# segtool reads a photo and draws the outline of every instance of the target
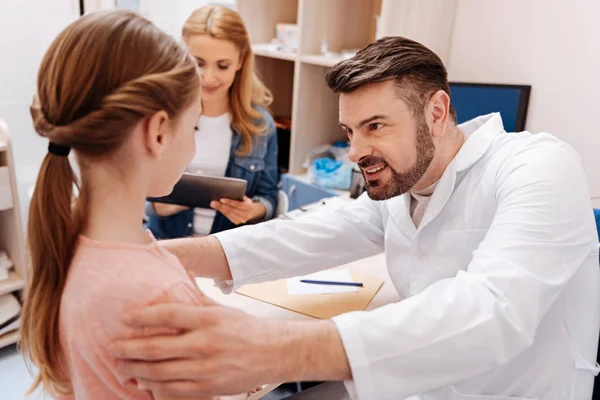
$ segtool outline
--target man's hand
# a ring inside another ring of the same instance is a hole
[[[150,307],[132,315],[127,321],[130,326],[145,327],[169,326],[184,331],[179,337],[166,336],[117,342],[111,350],[116,357],[129,360],[119,364],[119,369],[128,376],[135,377],[140,386],[162,396],[187,398],[197,396],[229,395],[249,391],[268,381],[268,372],[272,358],[277,360],[276,349],[272,347],[273,341],[277,341],[277,325],[267,320],[260,320],[235,309],[217,305],[200,307],[177,304],[163,304]]]
[[[128,377],[135,378],[140,386],[160,396],[175,398],[184,398],[234,394],[248,391],[263,384],[299,380],[341,380],[350,378],[350,371],[340,337],[332,321],[308,321],[298,322],[261,319],[232,308],[218,305],[207,305],[202,307],[177,304],[160,304],[145,308],[129,315],[124,322],[133,327],[154,327],[173,328],[183,333],[175,336],[163,336],[126,340],[113,343],[108,351],[119,360],[118,368]]]
[[[263,204],[254,202],[248,197],[244,196],[244,200],[240,201],[229,199],[222,199],[219,201],[212,201],[210,205],[212,208],[220,212],[234,224],[239,225],[249,222],[253,222],[261,220],[267,212]]]

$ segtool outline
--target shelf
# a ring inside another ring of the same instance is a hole
[[[25,287],[25,281],[18,276],[14,271],[10,271],[8,280],[0,281],[0,295],[1,295],[21,290]]]
[[[19,334],[18,329],[17,330],[9,332],[1,336],[0,337],[0,348],[1,348],[17,343],[19,338]]]
[[[291,53],[274,50],[273,46],[269,44],[255,44],[251,46],[255,55],[265,57],[278,59],[290,61],[295,61],[297,57],[296,53]]]
[[[300,59],[304,63],[313,65],[317,65],[327,67],[332,67],[339,62],[345,60],[340,57],[329,57],[321,55],[302,55]]]

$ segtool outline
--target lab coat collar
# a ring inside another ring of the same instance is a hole
[[[457,126],[468,138],[454,159],[445,170],[436,187],[418,229],[410,217],[410,209],[411,197],[409,192],[388,201],[390,213],[402,231],[409,237],[414,240],[418,231],[420,231],[441,212],[454,190],[458,173],[466,170],[475,164],[489,149],[496,135],[504,131],[503,125],[499,112],[481,116]]]
[[[501,117],[499,113],[493,113],[488,115],[480,116],[457,126],[468,138],[456,156],[452,163],[456,163],[456,172],[460,172],[466,170],[478,161],[488,150],[497,134],[504,132],[504,129]]]
[[[500,133],[504,131],[502,120],[499,113],[494,113],[481,116],[460,125],[458,127],[467,137],[467,139],[453,160],[446,169],[441,178],[431,198],[419,227],[418,231],[422,230],[431,221],[441,212],[454,191],[456,186],[458,174],[467,170],[479,161],[489,149],[495,137]]]

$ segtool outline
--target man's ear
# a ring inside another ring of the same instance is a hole
[[[163,109],[153,114],[149,117],[146,120],[144,128],[144,135],[146,147],[149,152],[153,157],[158,158],[162,155],[168,143],[169,135],[167,135],[167,130],[169,119],[168,115]]]
[[[433,137],[441,137],[446,131],[449,118],[449,114],[450,98],[446,92],[442,90],[437,90],[431,97],[426,107],[426,114],[431,123]]]

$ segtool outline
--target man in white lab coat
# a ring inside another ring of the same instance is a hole
[[[185,397],[240,392],[265,382],[308,380],[344,381],[349,393],[361,400],[418,398],[423,400],[462,399],[492,399],[585,400],[591,397],[600,319],[600,273],[598,261],[598,241],[586,184],[579,157],[568,145],[548,134],[505,133],[499,114],[483,116],[458,126],[450,100],[446,71],[440,59],[425,47],[406,38],[382,38],[336,66],[328,73],[327,84],[340,95],[339,119],[351,142],[350,158],[361,167],[369,193],[336,212],[322,212],[298,221],[278,220],[225,232],[206,238],[187,239],[165,243],[197,275],[213,277],[225,292],[246,284],[306,274],[385,251],[389,274],[403,301],[368,312],[351,312],[326,321],[297,322],[262,320],[220,305],[201,307],[166,305],[151,307],[129,316],[132,324],[181,328],[181,336],[117,342],[112,350],[117,357],[127,359],[122,365],[141,385],[164,395]]]

